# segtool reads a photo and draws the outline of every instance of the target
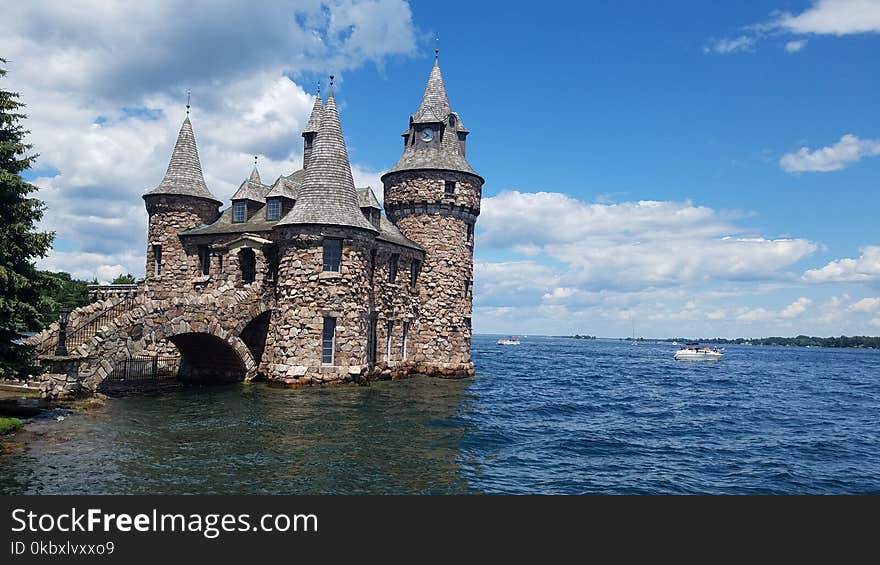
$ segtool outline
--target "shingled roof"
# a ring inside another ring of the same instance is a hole
[[[294,200],[298,199],[298,194],[304,178],[304,170],[301,169],[287,176],[280,176],[271,187],[265,198],[278,197],[285,197]]]
[[[313,108],[306,126],[302,133],[304,136],[308,133],[318,133],[324,109],[323,102],[319,93],[316,97]]]
[[[360,208],[374,208],[378,210],[382,209],[375,194],[370,186],[357,188],[358,199]]]
[[[311,224],[309,225],[333,225],[355,227],[373,232],[377,231],[363,215],[360,210],[334,96],[331,91],[324,109],[318,133],[297,201],[293,208],[276,226]]]
[[[167,169],[164,178],[157,187],[149,191],[144,195],[181,195],[201,198],[222,204],[207,188],[202,172],[195,138],[190,120],[188,115],[182,125]]]
[[[239,200],[249,200],[261,203],[265,203],[266,194],[269,192],[269,187],[262,185],[259,173],[256,165],[248,178],[243,182],[232,197],[232,201]]]
[[[458,133],[468,134],[457,114],[451,110],[439,65],[436,61],[432,69],[418,110],[410,118],[411,127],[404,135],[410,136],[417,135],[417,129],[411,126],[415,124],[443,124],[441,136],[439,131],[432,143],[413,142],[409,137],[402,156],[393,168],[387,174],[407,170],[446,170],[463,172],[479,176],[469,164],[462,151]],[[455,116],[454,123],[450,123],[449,115]]]

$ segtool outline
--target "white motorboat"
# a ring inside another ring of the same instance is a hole
[[[510,336],[510,337],[499,339],[497,342],[498,345],[521,345],[519,336]]]
[[[722,359],[724,354],[724,349],[720,349],[713,347],[711,348],[707,346],[699,348],[699,344],[694,343],[690,343],[678,350],[674,355],[674,359],[678,360],[699,361],[717,361]]]

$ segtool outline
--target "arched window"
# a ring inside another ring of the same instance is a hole
[[[256,257],[253,249],[245,248],[240,251],[238,255],[241,272],[242,282],[245,283],[251,283],[255,281],[256,269]]]

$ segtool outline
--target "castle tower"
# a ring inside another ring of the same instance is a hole
[[[190,256],[178,236],[179,232],[212,222],[216,218],[221,202],[214,197],[208,189],[203,176],[191,122],[188,115],[182,125],[165,175],[161,183],[143,196],[149,217],[146,275],[146,288],[153,298],[165,298],[176,291],[183,292],[188,288],[180,283],[191,279],[196,272],[199,258]]]
[[[417,284],[420,301],[419,321],[413,326],[414,361],[425,364],[429,372],[450,376],[473,374],[473,365],[470,357],[473,265],[473,228],[480,211],[481,188],[484,181],[470,166],[465,157],[465,146],[468,133],[459,116],[451,110],[438,61],[435,59],[420,106],[410,118],[409,127],[403,134],[404,151],[396,165],[382,177],[386,213],[404,235],[425,249],[426,255]]]
[[[277,301],[285,306],[273,313],[270,323],[267,369],[270,378],[291,383],[308,383],[351,380],[358,380],[367,368],[368,305],[365,298],[369,293],[368,264],[377,230],[362,214],[353,180],[334,96],[331,90],[322,115],[298,197],[291,211],[273,227],[273,238],[278,244],[279,264]]]
[[[324,110],[322,99],[319,92],[317,93],[314,105],[308,121],[302,133],[304,141],[303,158],[303,169],[306,169],[312,154],[315,140],[320,126],[321,120]]]

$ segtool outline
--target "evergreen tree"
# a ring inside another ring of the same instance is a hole
[[[36,232],[35,225],[43,216],[44,203],[28,196],[38,189],[21,178],[21,173],[31,167],[36,155],[27,155],[32,146],[23,142],[27,132],[20,123],[27,117],[19,111],[25,106],[18,100],[19,94],[4,90],[0,85],[0,378],[23,376],[38,369],[32,365],[31,353],[28,347],[15,343],[22,332],[39,330],[41,326],[39,303],[44,277],[39,274],[33,262],[36,258],[45,256],[50,248],[54,233]],[[0,58],[0,79],[5,78],[4,59]]]

